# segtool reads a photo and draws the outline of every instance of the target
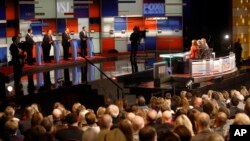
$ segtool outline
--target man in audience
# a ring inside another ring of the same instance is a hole
[[[55,138],[60,141],[71,140],[77,140],[81,141],[83,135],[83,131],[79,128],[78,127],[77,116],[75,114],[71,113],[69,114],[65,117],[65,120],[68,125],[68,127],[64,129],[62,129],[56,132]]]
[[[112,123],[112,117],[108,114],[104,114],[101,119],[100,124],[100,132],[98,136],[98,141],[105,141],[105,137],[110,130],[113,124]]]
[[[196,120],[196,124],[198,133],[196,135],[192,137],[191,141],[203,141],[205,137],[211,134],[212,133],[213,133],[211,129],[210,128],[210,118],[208,114],[204,112],[201,112],[198,116]]]
[[[234,118],[237,113],[240,113],[245,112],[237,107],[239,103],[239,99],[235,96],[234,95],[231,99],[231,105],[229,109],[230,110],[230,114],[229,118],[232,118],[230,119]]]
[[[142,141],[157,141],[157,135],[156,131],[153,127],[149,126],[147,126],[143,128],[139,131],[139,140]]]
[[[11,119],[9,120],[5,123],[5,134],[6,132],[4,139],[4,140],[9,141],[22,141],[24,140],[24,136],[19,133],[18,135],[18,121]]]
[[[118,127],[119,121],[119,117],[118,119],[119,114],[119,110],[118,106],[117,106],[113,104],[109,105],[109,107],[107,109],[107,113],[111,115],[113,122],[113,127],[111,128],[115,128]]]
[[[139,141],[139,132],[144,126],[144,119],[140,116],[136,116],[132,119],[131,123],[132,121],[133,131],[133,137],[134,141]]]
[[[29,106],[27,107],[26,107],[24,112],[25,116],[25,119],[20,121],[20,123],[19,121],[20,127],[19,126],[21,133],[25,133],[27,130],[31,128],[31,119],[34,113],[34,109],[30,106]]]
[[[145,125],[148,126],[156,127],[157,125],[156,121],[157,119],[157,112],[155,110],[151,109],[152,110],[149,110],[147,114],[146,119]]]
[[[142,109],[148,110],[150,108],[146,105],[146,101],[144,97],[143,96],[139,96],[138,99],[138,106],[141,110]]]
[[[214,132],[216,132],[223,136],[224,137],[225,137],[229,129],[229,127],[227,123],[228,118],[226,114],[223,112],[218,112],[215,118],[214,125]]]
[[[201,113],[203,111],[202,106],[202,102],[203,102],[202,98],[198,97],[195,97],[193,101],[193,105],[194,109],[196,109],[200,111]]]

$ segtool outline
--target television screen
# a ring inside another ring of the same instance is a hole
[[[143,12],[144,10],[144,16],[165,16],[165,0],[144,0],[144,6],[143,10],[144,8]]]

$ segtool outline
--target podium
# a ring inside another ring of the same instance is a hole
[[[59,63],[60,61],[60,40],[54,40],[54,44],[55,42],[54,47],[54,59],[56,63]]]
[[[91,36],[89,39],[88,37],[87,44],[87,48],[89,49],[88,56],[91,57],[93,56],[93,48],[94,50],[93,45],[93,41]]]
[[[77,41],[77,39],[73,39],[71,40],[72,54],[72,58],[73,60],[77,60],[77,53],[78,55],[77,50],[78,46]]]
[[[36,59],[37,65],[42,65],[42,45],[41,47],[42,43],[43,42],[39,41],[37,42],[36,43],[37,47],[36,45]]]

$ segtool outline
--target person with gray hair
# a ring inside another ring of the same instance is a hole
[[[113,122],[113,128],[118,127],[119,121],[119,116],[118,118],[119,114],[119,110],[118,106],[117,106],[113,104],[109,105],[107,109],[107,113],[111,115]]]
[[[133,132],[133,137],[134,141],[139,141],[139,134],[140,128],[141,130],[144,126],[144,120],[141,116],[137,116],[137,115],[130,121],[132,122]]]
[[[109,133],[111,128],[113,124],[112,121],[113,123],[111,115],[107,114],[104,114],[101,119],[99,123],[100,123],[100,131],[98,135],[98,141],[105,141],[105,138],[108,133]]]
[[[198,116],[196,120],[197,131],[198,133],[194,136],[192,137],[191,141],[203,141],[205,137],[213,133],[211,129],[210,128],[210,118],[208,114],[204,112],[201,112]]]

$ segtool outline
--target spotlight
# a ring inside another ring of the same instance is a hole
[[[116,77],[114,76],[111,77],[112,80],[116,80]]]
[[[91,34],[92,33],[96,32],[94,30],[90,30]]]
[[[224,37],[225,40],[226,38],[226,40],[230,38],[230,37],[227,33]]]
[[[13,91],[13,87],[12,86],[8,86],[7,89],[8,92],[12,92]]]

